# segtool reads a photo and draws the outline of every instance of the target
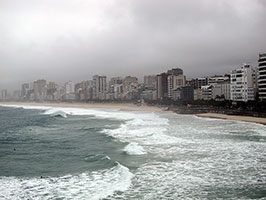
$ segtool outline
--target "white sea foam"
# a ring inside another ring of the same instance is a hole
[[[166,144],[171,144],[178,143],[181,141],[175,137],[168,134],[168,127],[169,129],[168,119],[162,117],[153,113],[146,113],[144,114],[136,114],[132,120],[128,120],[117,129],[112,130],[108,129],[104,130],[103,132],[112,136],[119,139],[124,142],[135,142],[142,146],[144,145],[146,146]]]
[[[123,191],[127,190],[130,186],[133,175],[129,170],[129,169],[119,164],[111,169],[98,171],[88,173],[84,173],[77,175],[68,175],[61,177],[57,178],[53,177],[39,178],[26,178],[4,177],[0,177],[0,199],[53,199],[57,198],[72,199],[101,199],[106,198],[112,194],[117,191]]]
[[[199,119],[205,121],[225,121],[225,119],[216,118],[206,117],[202,117],[194,115],[190,115],[194,118]]]
[[[126,112],[113,109],[101,109],[81,108],[61,107],[37,106],[27,105],[10,105],[0,104],[0,106],[17,108],[30,109],[44,110],[45,111],[44,114],[50,114],[56,112],[63,112],[67,114],[68,115],[86,115],[95,116],[99,118],[105,118],[123,120],[128,120],[136,118],[136,113],[138,112]]]
[[[142,155],[147,154],[147,153],[142,146],[141,146],[137,143],[131,143],[129,144],[125,147],[123,151],[127,153],[129,155]]]
[[[19,108],[28,109],[32,109],[43,110],[47,110],[51,108],[52,107],[44,106],[39,106],[25,105],[8,104],[0,104],[0,106],[7,107]]]
[[[38,109],[45,110],[44,114],[48,114],[62,112],[68,115],[87,115],[94,116],[98,118],[113,119],[121,120],[126,121],[117,129],[112,130],[108,129],[104,130],[103,132],[116,138],[123,142],[127,142],[129,143],[134,142],[138,143],[139,147],[147,145],[173,144],[181,141],[177,138],[169,135],[167,129],[169,125],[168,119],[151,112],[138,112],[130,111],[130,112],[114,110],[102,109],[73,108],[69,107],[55,107],[39,106],[17,105],[9,105],[9,107],[21,107],[25,109]]]
[[[59,178],[37,179],[0,178],[0,198],[27,199],[38,199],[38,194],[46,195],[47,199],[56,196],[66,197],[66,199],[92,199],[105,198],[118,190],[125,192],[115,194],[115,199],[218,199],[217,192],[221,191],[221,196],[226,193],[218,188],[233,188],[229,191],[228,198],[235,199],[250,199],[250,196],[238,196],[234,191],[243,188],[243,191],[254,192],[253,187],[247,189],[246,185],[251,185],[263,191],[263,187],[266,183],[264,162],[263,158],[265,154],[265,141],[266,127],[258,124],[225,120],[207,120],[187,115],[166,114],[158,115],[153,113],[110,111],[106,110],[65,108],[56,108],[61,109],[68,114],[78,114],[93,115],[97,117],[120,119],[125,121],[118,129],[112,130],[105,129],[105,133],[121,140],[135,145],[149,153],[147,162],[139,167],[133,176],[127,169],[120,170],[116,168],[73,176],[67,176]],[[257,137],[248,137],[253,135]]]
[[[65,118],[67,118],[67,113],[61,110],[56,109],[52,108],[53,109],[50,109],[44,112],[46,113],[43,113],[49,115],[54,116],[59,116]]]

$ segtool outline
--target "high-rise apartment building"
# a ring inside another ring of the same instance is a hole
[[[46,80],[45,80],[41,79],[43,80],[38,80],[34,81],[33,85],[34,99],[37,100],[43,100],[46,95]]]
[[[33,88],[34,86],[33,90],[34,88],[34,93],[42,93],[44,88],[45,88],[46,82],[46,80],[42,80],[44,79],[35,81],[34,82]]]
[[[131,100],[133,99],[137,99],[138,97],[138,79],[137,77],[127,76],[126,76],[123,81],[123,99]]]
[[[75,84],[71,81],[69,81],[65,83],[64,88],[64,92],[63,97],[62,95],[63,100],[70,101],[76,100],[75,89]]]
[[[28,83],[24,83],[26,84],[22,84],[21,89],[21,98],[23,99],[27,99],[28,95],[28,92],[30,87]]]
[[[96,75],[94,76],[93,77],[93,99],[100,99],[102,100],[106,98],[107,87],[106,76],[102,76]]]
[[[259,54],[259,58],[258,63],[259,61],[258,68],[258,80],[257,78],[258,88],[259,98],[262,100],[266,100],[266,52],[264,53]]]
[[[179,68],[174,68],[172,69],[167,71],[167,73],[162,73],[158,75],[157,76],[157,98],[159,99],[168,98],[172,98],[173,96],[173,91],[177,89],[186,85],[186,79],[184,75],[183,74],[183,70]]]
[[[149,76],[144,76],[144,86],[150,89],[156,89],[157,83],[157,76],[155,75],[147,75]]]
[[[163,99],[168,97],[168,83],[167,76],[169,76],[165,73],[160,73],[162,74],[157,75],[157,99]]]
[[[183,70],[179,68],[174,68],[172,69],[167,71],[167,84],[168,90],[167,88],[168,94],[168,98],[173,98],[173,91],[177,89],[178,88],[184,87],[186,83],[186,79],[184,75],[183,74]]]
[[[173,91],[177,89],[178,88],[184,87],[186,83],[185,76],[182,74],[177,75],[175,74],[169,74],[167,78],[168,90],[168,97],[171,98],[173,97]]]
[[[71,81],[69,81],[65,83],[65,93],[68,94],[74,94],[75,92],[75,84]]]
[[[231,71],[231,100],[236,101],[242,101],[246,102],[255,99],[255,95],[254,76],[255,71],[251,66],[247,64],[243,64],[243,66],[242,67]]]
[[[108,87],[108,92],[112,95],[114,96],[114,89],[115,85],[120,85],[121,84],[122,86],[123,82],[123,78],[121,77],[114,77],[110,79]]]

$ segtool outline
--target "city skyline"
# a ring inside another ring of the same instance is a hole
[[[257,67],[258,54],[265,51],[266,41],[265,42],[266,29],[264,25],[266,21],[266,3],[260,0],[250,1],[242,1],[238,0],[232,1],[225,0],[213,1],[208,0],[194,1],[122,1],[118,0],[112,1],[86,1],[60,0],[40,2],[29,0],[18,1],[14,0],[8,1],[2,0],[0,4],[0,24],[2,28],[0,32],[0,87],[14,90],[20,84],[41,78],[62,83],[68,80],[76,81],[89,79],[95,74],[103,74],[109,77],[131,75],[142,79],[142,74],[156,74],[174,67],[180,67],[185,71],[188,77],[197,77],[224,73],[228,73],[231,69],[239,67],[242,63],[249,63],[253,66]]]
[[[164,72],[154,75],[144,75],[143,82],[139,81],[137,77],[132,76],[120,77],[118,76],[109,78],[104,75],[94,75],[91,80],[83,80],[76,83],[69,80],[62,85],[55,82],[39,79],[29,83],[23,83],[20,90],[15,90],[11,96],[5,88],[1,90],[0,100],[20,100],[41,101],[45,100],[52,101],[73,101],[106,100],[165,100],[170,99],[174,101],[183,100],[209,100],[222,101],[226,100],[239,101],[253,101],[257,99],[261,100],[265,99],[265,80],[266,76],[265,65],[265,61],[266,52],[259,55],[259,63],[257,67],[253,67],[249,64],[243,63],[241,67],[233,69],[228,73],[217,75],[200,77],[188,79],[182,68],[171,68]]]
[[[139,77],[132,74],[128,74],[124,76],[118,75],[110,76],[106,76],[106,74],[94,74],[88,77],[87,79],[79,80],[74,81],[74,79],[67,79],[60,81],[53,80],[42,77],[41,76],[33,80],[30,80],[22,82],[16,85],[11,89],[7,87],[8,88],[1,87],[1,84],[0,86],[0,90],[7,90],[12,93],[21,90],[21,86],[25,84],[28,84],[32,86],[30,87],[34,87],[34,82],[41,80],[44,80],[48,82],[46,83],[54,83],[61,87],[68,83],[69,82],[73,82],[73,84],[77,84],[86,81],[92,81],[95,75],[96,76],[102,76],[106,77],[106,81],[110,82],[112,79],[117,78],[122,78],[122,80],[127,76],[131,77],[135,77],[138,79],[138,83],[141,84],[145,84],[145,76],[156,76],[167,71],[169,71],[169,69],[179,68],[183,70],[183,68],[181,67],[168,67],[166,71],[164,72],[163,71],[155,73],[145,74]],[[257,60],[257,65],[254,66],[249,63],[242,62],[242,63],[233,68],[228,71],[215,74],[214,73],[210,71],[204,75],[200,76],[190,77],[187,75],[185,71],[184,72],[186,76],[186,80],[189,81],[200,78],[206,78],[213,77],[218,76],[216,77],[223,76],[229,74],[234,70],[237,68],[239,68],[243,65],[249,65],[255,69],[259,70],[258,66],[259,62]],[[264,54],[266,53],[261,53]]]
[[[107,74],[101,73],[90,74],[84,79],[77,79],[69,77],[68,79],[63,79],[59,80],[47,78],[43,77],[45,76],[37,75],[35,79],[20,81],[16,84],[13,84],[12,87],[6,86],[8,87],[2,87],[4,86],[0,85],[0,89],[6,89],[12,92],[13,92],[19,89],[22,84],[29,83],[34,83],[34,81],[40,80],[44,79],[53,82],[55,82],[60,85],[63,85],[69,81],[71,81],[75,83],[78,83],[82,81],[92,80],[94,75],[105,76],[106,76],[108,80],[109,80],[116,77],[121,77],[132,76],[137,77],[140,83],[144,83],[144,78],[145,76],[156,75],[164,72],[162,71],[158,71],[160,72],[150,72],[150,74],[143,74],[139,76],[137,76],[133,74],[128,74],[122,75],[118,73],[111,76],[105,75]],[[184,70],[187,76],[188,80],[189,80],[197,78],[204,78],[214,76],[220,76],[226,74],[230,74],[232,70],[235,68],[241,67],[243,64],[247,64],[253,66],[251,67],[257,68],[259,64],[258,60],[259,58],[257,54],[258,58],[255,65],[253,65],[249,62],[244,62],[240,63],[232,68],[232,69],[228,69],[227,71],[221,71],[218,73],[214,73],[213,71],[209,71],[205,73],[206,74],[192,76],[192,77],[187,74],[185,70]],[[166,66],[166,71],[172,68],[180,68],[185,69],[181,66],[168,66],[167,68]],[[263,53],[265,52],[261,52],[259,53]]]

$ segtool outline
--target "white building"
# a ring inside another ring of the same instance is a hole
[[[222,83],[230,83],[230,76],[228,75],[217,75],[209,77],[208,78],[208,84],[210,85]]]
[[[245,102],[256,99],[255,98],[255,92],[254,77],[256,77],[254,74],[256,73],[254,69],[249,65],[244,63],[242,67],[231,71],[231,100],[236,101],[243,101]]]
[[[231,98],[231,93],[230,76],[228,75],[216,75],[214,76],[208,77],[208,85],[211,85],[212,87],[212,99],[219,101],[224,100],[230,100]]]
[[[219,84],[213,84],[212,93],[212,98],[215,100],[230,100],[231,98],[231,87],[230,83],[221,83]]]
[[[186,80],[184,75],[180,75],[170,74],[172,75],[168,75],[167,79],[168,83],[168,97],[171,98],[173,97],[173,91],[177,89],[177,88],[184,87],[186,83]]]
[[[201,95],[203,96],[201,96],[203,100],[209,100],[213,99],[213,86],[211,85],[205,85],[207,86],[202,86],[201,89]]]
[[[258,68],[258,87],[259,97],[261,100],[265,100],[266,98],[266,51],[265,53],[259,54],[259,59],[258,63],[259,61]]]

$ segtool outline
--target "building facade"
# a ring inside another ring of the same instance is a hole
[[[178,88],[184,87],[186,82],[185,77],[183,74],[175,75],[177,74],[170,74],[170,76],[169,74],[167,78],[168,88],[168,98],[173,98],[173,91],[177,89]]]
[[[201,98],[204,100],[212,100],[213,98],[213,86],[211,85],[205,85],[207,86],[202,86],[201,89]]]
[[[212,98],[215,100],[219,101],[226,100],[230,100],[231,98],[231,87],[230,83],[216,83],[218,84],[213,84],[212,94]]]
[[[46,80],[40,79],[42,80],[38,80],[34,81],[33,85],[34,99],[35,100],[44,100],[44,99],[46,95]]]
[[[183,86],[185,87],[180,87],[174,90],[173,91],[173,95],[172,99],[175,101],[178,100],[193,100],[194,98],[194,90],[192,86]]]
[[[259,99],[264,100],[266,100],[266,52],[264,53],[259,54],[258,67],[258,81],[257,79],[258,87]]]
[[[168,84],[167,75],[166,73],[162,73],[158,75],[157,76],[157,99],[159,99],[160,100],[168,97]]]
[[[21,99],[23,100],[28,99],[28,92],[30,87],[28,83],[24,83],[26,84],[22,84],[21,89]]]
[[[157,85],[157,76],[153,75],[147,75],[149,76],[144,76],[144,86],[148,88],[149,89],[156,89]]]
[[[242,101],[246,102],[248,101],[255,100],[255,96],[254,75],[255,71],[251,66],[247,64],[243,64],[243,66],[242,67],[231,71],[231,100],[236,101]]]
[[[102,76],[97,75],[93,76],[93,99],[105,100],[104,99],[106,98],[107,88],[107,83],[106,78],[107,80],[106,76]]]
[[[204,77],[202,78],[196,78],[195,81],[195,88],[202,88],[200,87],[204,86],[208,85],[208,78]]]
[[[67,81],[69,82],[65,83],[65,90],[66,94],[71,94],[75,93],[75,84],[71,81]]]

